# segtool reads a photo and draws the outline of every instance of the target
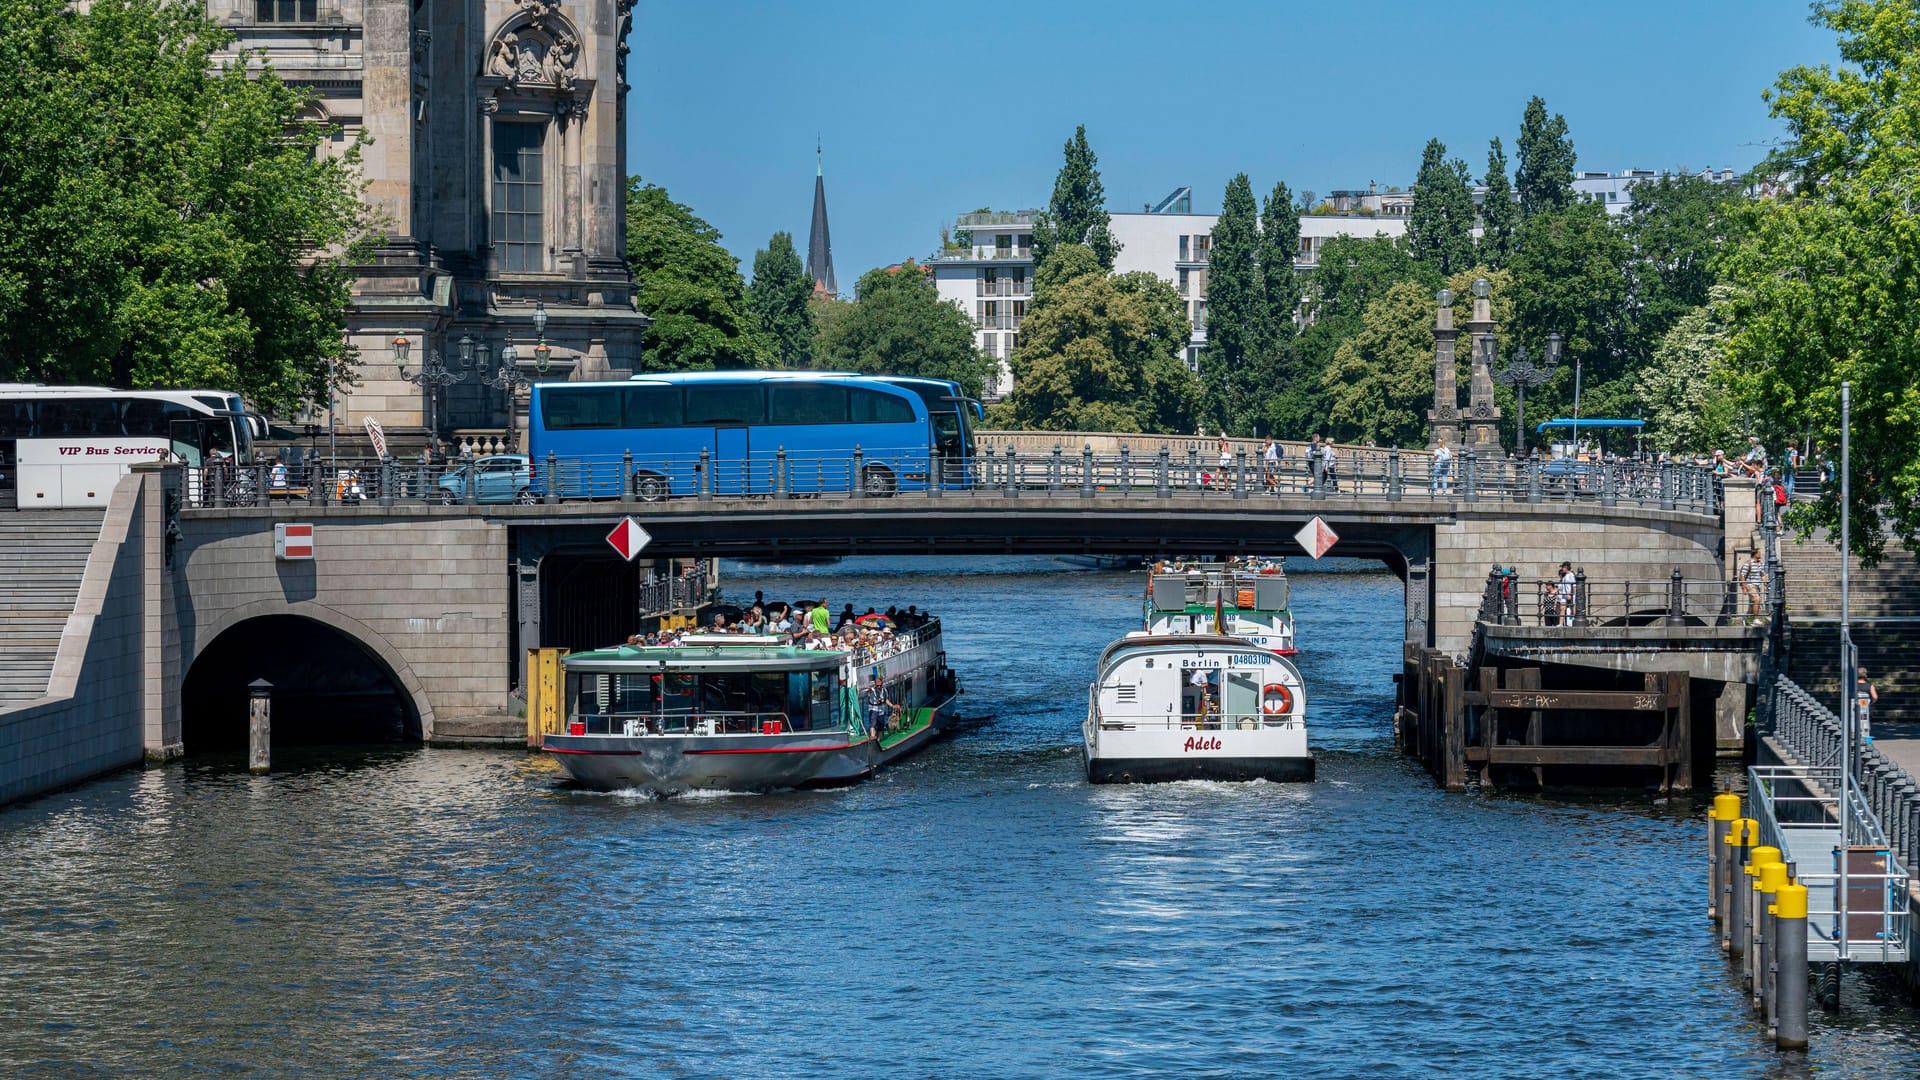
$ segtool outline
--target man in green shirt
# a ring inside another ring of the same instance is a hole
[[[830,616],[826,601],[821,598],[809,613],[809,624],[812,631],[819,634],[824,635],[829,633],[829,622]]]

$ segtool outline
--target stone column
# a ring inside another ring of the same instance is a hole
[[[1468,413],[1465,447],[1481,455],[1497,455],[1503,452],[1498,430],[1501,413],[1494,404],[1491,364],[1493,322],[1490,311],[1489,296],[1475,295],[1473,302],[1473,317],[1466,327],[1471,339],[1471,366]],[[1488,291],[1480,286],[1485,278],[1476,282],[1476,293]]]
[[[1459,331],[1453,326],[1452,293],[1443,289],[1438,295],[1438,305],[1433,333],[1435,341],[1435,380],[1434,405],[1428,412],[1430,431],[1428,449],[1433,450],[1443,438],[1455,452],[1462,448],[1458,419],[1456,342]]]

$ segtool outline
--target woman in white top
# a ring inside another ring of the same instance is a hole
[[[1451,470],[1452,454],[1443,438],[1438,441],[1433,457],[1432,491],[1436,494],[1451,494]]]

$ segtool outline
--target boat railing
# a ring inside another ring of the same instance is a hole
[[[932,639],[941,632],[938,618],[930,618],[925,624],[903,631],[895,631],[892,636],[873,644],[861,644],[854,649],[851,655],[852,662],[857,667],[862,666],[906,652]]]
[[[841,727],[828,722],[813,725],[805,715],[796,719],[785,712],[720,712],[689,713],[578,713],[572,716],[569,734],[626,737],[654,735],[689,735],[770,736],[812,731],[836,731]]]
[[[1100,727],[1105,730],[1180,731],[1239,731],[1304,729],[1304,718],[1293,714],[1240,713],[1224,714],[1210,713],[1198,716],[1187,714],[1120,714],[1104,711],[1100,715]]]

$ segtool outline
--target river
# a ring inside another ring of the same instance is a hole
[[[1702,799],[1447,795],[1392,748],[1390,722],[1401,618],[1400,583],[1377,570],[1293,575],[1319,780],[1311,785],[1215,784],[1092,787],[1082,782],[1078,732],[1093,661],[1105,642],[1138,624],[1141,574],[1066,570],[1046,559],[863,559],[820,568],[727,567],[729,593],[929,608],[945,618],[949,656],[968,687],[954,735],[872,781],[844,790],[657,800],[566,790],[548,760],[515,753],[401,747],[280,753],[273,776],[253,778],[231,757],[121,774],[0,812],[0,1070],[9,1075],[151,1076],[202,1070],[349,1076],[1303,1076],[1889,1076],[1920,1064],[1918,1017],[1881,983],[1853,977],[1844,1013],[1815,1016],[1811,1055],[1778,1056],[1757,1029],[1711,939],[1705,912]]]

